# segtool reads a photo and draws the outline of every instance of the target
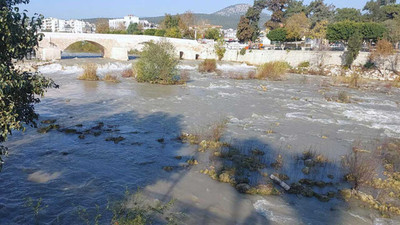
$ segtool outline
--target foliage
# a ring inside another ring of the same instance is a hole
[[[264,64],[260,66],[257,70],[256,78],[259,79],[266,79],[274,81],[283,79],[282,78],[284,74],[285,75],[287,71],[290,67],[286,62],[280,61],[272,61],[274,62],[269,62]]]
[[[349,67],[351,67],[352,64],[357,57],[361,49],[362,41],[362,37],[357,30],[350,38],[348,42],[348,49],[345,53],[345,65]]]
[[[146,35],[154,36],[157,30],[155,29],[147,29],[145,30],[144,30],[143,34]]]
[[[328,25],[327,30],[327,38],[331,41],[345,41],[349,40],[350,36],[357,32],[361,34],[363,39],[368,40],[376,40],[382,37],[386,31],[385,27],[381,24],[376,23],[372,22],[358,23],[350,21],[342,21],[344,22],[339,22]]]
[[[157,31],[156,29],[155,36],[157,36],[164,37],[166,32],[166,31],[162,29],[158,29]]]
[[[325,0],[315,0],[311,2],[307,8],[307,13],[306,13],[308,17],[311,21],[311,26],[313,27],[319,22],[324,20],[331,21],[334,15],[334,8],[336,8],[332,5],[328,5],[323,1]]]
[[[93,63],[88,63],[84,65],[83,64],[84,73],[79,77],[77,78],[80,80],[94,81],[98,81],[99,79],[99,77],[97,75],[97,64]]]
[[[99,45],[92,42],[86,41],[81,41],[72,44],[65,49],[66,52],[78,52],[97,53],[101,53],[103,52],[103,48]]]
[[[222,60],[223,56],[224,57],[226,50],[226,48],[224,46],[225,43],[223,39],[219,39],[221,40],[218,40],[214,47],[215,49],[215,51],[218,57],[218,60]]]
[[[362,18],[360,10],[353,8],[338,8],[335,13],[334,18],[333,20],[336,22],[346,21],[346,20],[350,21],[359,22],[363,19]]]
[[[383,39],[382,39],[377,42],[376,47],[371,53],[369,58],[372,63],[379,69],[384,69],[385,65],[387,62],[391,63],[392,61],[390,57],[394,55],[395,51],[393,47],[393,44],[387,40]]]
[[[182,35],[180,29],[177,27],[173,27],[168,29],[167,29],[165,33],[165,37],[176,38],[182,38]]]
[[[246,42],[252,39],[254,31],[254,28],[250,26],[250,20],[244,16],[242,16],[239,21],[237,29],[237,33],[236,35],[240,43],[241,42]]]
[[[215,28],[210,28],[205,31],[205,38],[208,39],[212,39],[216,41],[220,39],[222,36],[219,29]]]
[[[284,11],[287,7],[289,0],[268,0],[270,1],[266,1],[266,6],[268,10],[272,12],[272,14],[270,20],[265,23],[265,27],[272,30],[277,28],[281,27],[281,23],[282,25],[284,21],[283,15],[284,17]]]
[[[295,14],[301,13],[305,13],[307,12],[307,8],[304,4],[302,0],[289,0],[287,6],[286,10],[284,12],[284,18],[289,18]]]
[[[177,27],[179,27],[180,17],[179,15],[173,16],[169,14],[166,14],[163,21],[161,23],[161,27],[164,29],[169,29]]]
[[[308,61],[304,61],[300,63],[299,63],[298,67],[301,68],[305,68],[310,66],[310,62]]]
[[[327,20],[322,20],[324,21],[317,22],[313,28],[312,30],[311,28],[310,34],[309,36],[313,38],[321,40],[326,38],[326,34],[327,30],[328,22]]]
[[[383,37],[383,36],[386,31],[384,25],[377,23],[371,22],[367,22],[365,23],[361,23],[359,28],[364,40],[378,40],[378,39]]]
[[[96,24],[96,33],[108,33],[110,31],[109,22],[107,19],[99,19]]]
[[[24,130],[24,123],[30,125],[36,126],[35,121],[38,117],[34,109],[34,104],[41,102],[38,96],[43,96],[46,88],[57,87],[52,80],[46,78],[37,73],[22,72],[14,67],[15,61],[24,59],[25,56],[35,50],[38,46],[38,42],[42,39],[42,35],[37,33],[43,19],[34,17],[30,19],[26,14],[26,12],[20,13],[18,8],[14,7],[15,4],[26,3],[30,1],[10,0],[0,2],[0,59],[0,111],[1,115],[0,122],[0,142],[5,141],[12,130]]]
[[[137,63],[135,64],[136,78],[138,82],[144,82],[166,84],[174,84],[179,83],[179,77],[177,77],[177,65],[179,61],[174,57],[175,49],[173,45],[169,42],[165,40],[156,43],[152,42],[146,43],[146,44]]]
[[[208,73],[215,72],[217,68],[216,60],[214,59],[206,59],[200,64],[199,65],[199,72],[203,73],[207,72]]]
[[[277,29],[271,30],[267,35],[268,39],[270,39],[272,41],[278,41],[282,42],[286,40],[287,32],[285,28],[279,28]]]
[[[178,25],[183,35],[183,37],[190,38],[194,38],[194,31],[190,30],[190,27],[194,25],[195,23],[195,18],[192,12],[190,11],[188,11],[181,15],[179,15],[179,21]]]
[[[240,51],[240,55],[245,55],[246,53],[246,48],[242,48]]]
[[[140,31],[138,23],[131,23],[128,27],[126,31],[127,31],[128,34],[134,34],[138,32],[139,31]]]
[[[285,29],[286,27],[286,38],[292,40],[297,40],[301,39],[309,33],[309,30],[310,24],[309,20],[304,13],[298,13],[300,14],[295,14],[289,18],[287,19]]]
[[[400,18],[399,18],[392,20],[388,20],[382,23],[385,26],[386,30],[384,37],[394,43],[396,43],[400,41]]]

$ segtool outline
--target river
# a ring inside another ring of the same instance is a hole
[[[10,150],[0,176],[0,224],[33,224],[38,221],[42,224],[85,224],[78,215],[78,207],[86,208],[94,218],[97,204],[102,212],[100,224],[110,224],[112,213],[106,210],[107,204],[122,199],[126,190],[135,190],[142,188],[146,195],[159,200],[176,199],[175,207],[187,214],[184,224],[400,224],[394,219],[381,219],[377,212],[362,209],[337,199],[324,203],[314,198],[297,197],[293,195],[271,196],[244,195],[239,193],[229,184],[217,182],[198,172],[210,164],[208,156],[198,152],[194,146],[176,141],[181,132],[189,132],[224,118],[228,118],[227,131],[222,139],[244,145],[259,146],[267,151],[266,157],[281,155],[289,162],[293,157],[310,148],[326,156],[331,162],[323,172],[334,175],[333,182],[339,183],[341,178],[340,157],[349,152],[354,141],[400,137],[400,119],[399,90],[392,89],[390,94],[385,90],[372,92],[341,87],[325,87],[329,77],[289,75],[287,80],[274,82],[255,80],[234,80],[223,77],[230,73],[246,73],[256,68],[243,64],[224,63],[217,66],[222,72],[222,77],[214,74],[201,74],[196,71],[197,62],[185,61],[179,65],[180,70],[188,70],[191,78],[186,85],[168,86],[139,83],[129,78],[120,78],[120,83],[95,82],[76,80],[83,71],[80,66],[86,62],[94,62],[99,64],[98,73],[100,77],[110,73],[120,76],[122,71],[131,67],[131,62],[119,62],[103,59],[67,59],[38,68],[42,73],[60,85],[60,89],[49,89],[36,108],[41,120],[56,119],[61,128],[74,128],[82,131],[103,123],[105,128],[99,136],[88,135],[82,140],[77,135],[67,134],[53,130],[45,134],[39,134],[35,128],[29,128],[24,132],[15,132],[5,144]],[[349,104],[327,101],[323,95],[334,95],[343,89],[355,100]],[[299,166],[287,163],[281,170],[290,177],[290,182],[304,177]],[[25,206],[28,197],[35,199],[43,198],[43,207],[36,220],[31,208]],[[179,167],[192,157],[198,158],[200,164],[192,167]],[[104,139],[120,136],[126,138],[117,144]],[[162,170],[163,166],[173,166],[177,168],[170,172]],[[328,179],[317,173],[313,178],[324,180]],[[180,161],[174,156],[183,156]]]

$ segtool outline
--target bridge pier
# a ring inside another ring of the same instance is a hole
[[[104,57],[113,59],[118,60],[124,61],[128,61],[128,50],[127,48],[117,47],[113,47],[108,55],[107,52]]]
[[[61,50],[57,48],[41,48],[43,49],[39,49],[40,57],[43,60],[57,60],[61,59]]]

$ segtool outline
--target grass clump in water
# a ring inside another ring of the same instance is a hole
[[[178,74],[177,66],[179,61],[175,58],[174,54],[175,50],[174,46],[168,41],[161,41],[156,43],[152,42],[147,42],[138,61],[135,65],[136,77],[137,82],[144,82],[162,84],[181,84],[180,76]]]
[[[79,80],[96,81],[100,80],[98,76],[97,75],[97,65],[94,63],[90,63],[83,65],[84,73],[79,77],[78,78]]]
[[[287,62],[279,61],[272,61],[274,62],[269,62],[264,64],[259,67],[256,74],[256,78],[259,79],[266,79],[274,81],[281,80],[282,80],[287,71],[290,67]]]
[[[118,76],[112,75],[108,73],[108,75],[107,73],[103,79],[103,81],[109,82],[118,83],[120,82],[117,77]]]
[[[209,73],[216,72],[217,68],[216,60],[214,59],[205,59],[199,66],[198,70],[200,71],[198,72],[205,73]]]

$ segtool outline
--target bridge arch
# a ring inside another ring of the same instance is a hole
[[[88,40],[80,40],[82,41],[77,41],[69,45],[64,49],[61,51],[62,57],[65,56],[74,56],[79,57],[80,55],[86,57],[104,57],[106,48],[104,46],[97,42]]]

